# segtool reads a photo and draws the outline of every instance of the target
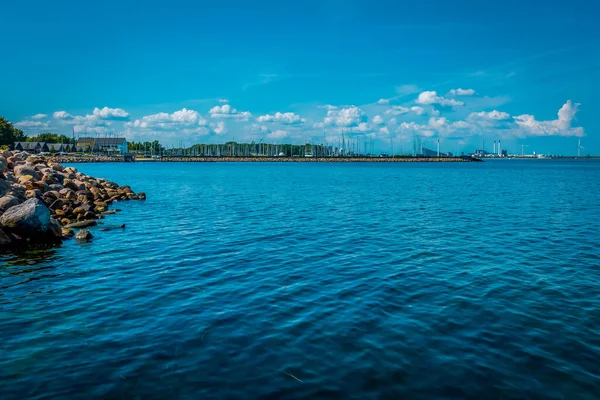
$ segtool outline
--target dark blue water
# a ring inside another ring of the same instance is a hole
[[[69,242],[57,249],[0,259],[0,399],[104,398],[109,399],[335,399],[452,399],[598,399],[600,389],[600,161],[507,161],[465,164],[113,164],[77,165],[84,173],[110,179],[147,193],[147,202],[119,203],[124,212],[106,218],[105,223],[127,224],[125,231],[95,232],[92,244]]]

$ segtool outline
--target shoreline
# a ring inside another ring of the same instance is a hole
[[[470,157],[399,157],[395,158],[387,157],[163,157],[158,159],[150,158],[139,158],[133,162],[149,162],[153,163],[170,162],[198,162],[203,163],[226,162],[263,163],[267,162],[276,163],[368,163],[437,162],[480,162],[481,160]],[[58,157],[52,158],[52,161],[65,164],[78,163],[126,162],[123,157],[109,157],[105,156],[89,157],[70,157]]]
[[[127,185],[123,186],[102,178],[96,178],[85,174],[72,167],[65,167],[55,160],[19,151],[5,151],[0,154],[0,252],[24,248],[52,245],[60,245],[64,240],[74,237],[77,241],[84,242],[89,241],[93,236],[86,228],[96,226],[99,220],[116,213],[120,209],[110,210],[110,206],[121,201],[138,200],[146,200],[146,195],[142,192],[136,193]],[[123,229],[125,225],[116,227],[104,226],[101,230]]]

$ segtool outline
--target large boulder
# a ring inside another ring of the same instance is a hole
[[[17,151],[13,153],[14,158],[18,160],[22,160],[23,161],[27,159],[27,158],[30,154],[26,152],[21,152]]]
[[[24,164],[20,165],[18,165],[14,168],[13,172],[17,178],[24,176],[31,175],[34,179],[38,180],[41,178],[40,173],[36,170],[32,164]]]
[[[48,231],[50,224],[50,210],[43,202],[36,198],[32,198],[22,203],[14,206],[7,210],[0,218],[0,225],[5,231],[14,232],[25,237],[30,236],[37,236]]]
[[[28,157],[27,157],[26,161],[29,163],[33,164],[37,164],[42,163],[44,162],[43,158],[38,156],[33,155]]]

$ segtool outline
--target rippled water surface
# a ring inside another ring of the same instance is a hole
[[[60,249],[0,258],[0,399],[108,398],[147,399],[288,399],[472,398],[477,399],[598,399],[600,389],[600,161],[509,161],[457,164],[81,164],[76,167],[90,175],[108,178],[148,194],[147,202],[118,203],[123,211],[103,222],[128,225],[124,231],[94,232],[93,243],[66,242]]]

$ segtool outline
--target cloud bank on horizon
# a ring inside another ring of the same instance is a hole
[[[480,143],[481,138],[509,140],[548,136],[565,137],[585,137],[584,127],[576,126],[576,117],[580,104],[567,100],[559,109],[555,120],[539,120],[533,115],[524,113],[516,115],[497,109],[487,110],[477,110],[481,97],[474,89],[450,89],[444,96],[433,90],[424,90],[414,94],[407,100],[406,95],[385,99],[381,98],[369,104],[359,105],[320,105],[305,109],[306,117],[298,113],[285,110],[259,115],[234,108],[226,98],[215,99],[213,107],[201,111],[184,108],[170,112],[162,112],[134,117],[123,108],[96,107],[89,114],[76,115],[64,110],[55,111],[50,115],[38,113],[15,124],[29,134],[47,131],[66,133],[73,132],[76,136],[114,134],[124,136],[133,141],[145,141],[158,140],[167,145],[223,142],[234,138],[238,141],[253,141],[264,140],[300,143],[305,141],[337,143],[343,134],[347,137],[379,142],[381,146],[387,146],[391,142],[407,140],[417,136],[434,140],[439,139],[461,145]]]

